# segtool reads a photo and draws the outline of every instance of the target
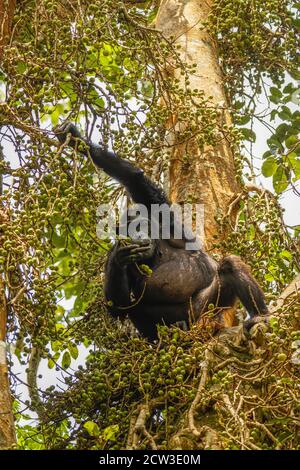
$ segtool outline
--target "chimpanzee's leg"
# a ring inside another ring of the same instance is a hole
[[[248,267],[237,256],[227,256],[219,265],[218,271],[211,284],[207,288],[202,290],[195,295],[193,299],[193,309],[195,313],[196,319],[209,310],[209,305],[213,304],[215,309],[212,313],[216,310],[217,316],[222,309],[222,315],[226,314],[227,309],[229,317],[233,313],[238,298],[240,300],[252,318],[258,315],[264,315],[268,313],[268,309],[266,304],[264,295],[258,284],[252,276]]]
[[[264,315],[268,314],[268,309],[263,291],[252,275],[248,266],[237,256],[232,255],[223,259],[219,268],[219,273],[222,279],[227,285],[232,287],[236,295],[244,306],[249,314],[251,318],[258,315]]]

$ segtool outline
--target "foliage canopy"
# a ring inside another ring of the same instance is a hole
[[[15,408],[20,449],[65,448],[117,449],[126,447],[153,448],[183,447],[188,448],[215,447],[218,440],[224,448],[300,448],[296,430],[299,425],[299,301],[295,298],[271,323],[271,329],[252,338],[252,347],[241,335],[236,345],[206,346],[210,331],[198,331],[197,326],[189,333],[161,328],[160,347],[150,345],[136,336],[127,325],[121,326],[107,317],[102,296],[102,265],[111,241],[96,238],[96,205],[120,198],[119,187],[99,175],[83,157],[57,144],[51,128],[66,119],[79,123],[84,133],[109,145],[121,155],[131,159],[158,180],[168,167],[168,142],[165,123],[172,112],[189,127],[177,135],[178,142],[184,142],[196,134],[199,147],[217,142],[219,129],[218,113],[199,90],[190,90],[189,79],[194,69],[181,62],[175,42],[165,38],[152,28],[159,2],[102,1],[23,0],[18,2],[11,41],[5,48],[0,71],[0,132],[3,149],[0,162],[3,190],[1,197],[0,260],[8,297],[9,335],[15,347],[10,359],[26,368],[30,397],[25,402],[19,388],[18,368],[12,367],[11,380],[16,392]],[[235,152],[237,174],[243,190],[237,197],[238,212],[234,223],[220,216],[220,231],[224,224],[232,224],[232,233],[223,244],[216,245],[220,251],[240,254],[249,264],[273,301],[299,270],[299,226],[285,227],[279,196],[288,189],[298,194],[297,185],[300,178],[300,113],[298,109],[300,40],[300,2],[287,0],[219,0],[214,2],[207,26],[218,44],[225,85],[234,125],[226,133]],[[62,373],[63,384],[45,388],[37,370],[40,365]],[[273,180],[274,193],[260,189],[253,182],[260,172]],[[266,152],[255,159],[256,129],[265,133]],[[186,81],[182,89],[170,71],[178,69]],[[37,422],[31,420],[31,412],[36,412]],[[84,364],[73,369],[79,358]],[[201,423],[201,433],[197,435],[197,424]]]

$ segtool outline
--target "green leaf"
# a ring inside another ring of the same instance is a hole
[[[247,140],[254,143],[256,140],[256,135],[254,131],[248,128],[243,128],[239,130],[241,131],[243,136],[244,136],[245,140]]]
[[[83,343],[86,348],[90,346],[91,342],[88,338],[84,338],[83,341]]]
[[[75,91],[74,90],[72,81],[70,80],[71,81],[60,82],[60,86],[63,92],[64,92],[63,94],[71,100],[69,101],[75,102],[77,97],[77,95]]]
[[[294,232],[294,236],[298,238],[300,237],[300,225],[295,225],[294,227],[293,225]]]
[[[51,347],[54,352],[56,352],[60,349],[61,343],[60,341],[51,341]]]
[[[240,125],[245,125],[250,121],[250,117],[249,115],[245,115],[243,116],[239,116],[237,119],[237,124]]]
[[[19,74],[23,74],[26,70],[27,68],[27,64],[24,62],[18,62],[17,65],[17,71]]]
[[[65,246],[66,242],[66,235],[60,236],[55,232],[53,232],[52,239],[52,241],[55,247],[59,248],[63,248]]]
[[[270,149],[274,148],[274,147],[279,149],[282,150],[283,150],[283,146],[280,140],[274,135],[267,140],[268,146],[269,144]]]
[[[47,367],[48,365],[49,370],[50,369],[54,368],[55,364],[55,362],[51,359],[49,359],[48,362]]]
[[[263,162],[262,169],[262,173],[265,177],[269,177],[274,175],[277,169],[278,165],[276,160],[275,157],[269,157]]]
[[[296,180],[300,179],[300,159],[297,153],[296,152],[292,152],[287,155],[288,162],[290,167],[294,173],[295,174],[295,178],[294,181],[298,181]]]
[[[274,188],[277,193],[281,193],[288,187],[289,181],[288,181],[285,169],[282,165],[279,165],[274,175],[273,176],[273,184]]]
[[[270,120],[273,121],[274,121],[278,114],[278,111],[273,109],[271,112],[270,116]]]
[[[51,360],[51,357],[48,361],[48,368],[50,369],[55,368],[53,367],[57,364],[56,363],[60,356],[60,354],[58,351],[57,354],[56,352]]]
[[[295,68],[295,69],[289,71],[290,76],[294,79],[296,80],[300,80],[300,74],[299,70]]]
[[[110,440],[111,441],[116,441],[116,435],[119,431],[119,425],[112,425],[104,429],[103,434],[103,436],[106,441]]]
[[[101,109],[104,109],[105,107],[105,103],[103,98],[99,96],[99,94],[95,88],[94,87],[90,89],[88,93],[88,98],[93,104],[97,106]]]
[[[279,125],[276,130],[276,136],[281,140],[283,140],[285,137],[289,129],[289,126],[285,123],[283,123]]]
[[[291,253],[289,251],[285,250],[284,249],[281,253],[280,251],[280,257],[281,257],[290,261],[291,261],[293,257]]]
[[[271,317],[269,321],[270,323],[271,328],[274,330],[278,329],[278,318],[276,317]]]
[[[72,358],[76,360],[78,358],[78,354],[79,354],[77,345],[76,345],[72,343],[71,342],[68,346],[68,349],[70,353]]]
[[[291,83],[290,83],[283,89],[283,93],[288,94],[290,94],[294,92],[295,90],[295,88],[293,84]]]
[[[147,97],[151,97],[153,93],[153,86],[152,82],[146,80],[142,82],[142,91],[143,95]]]
[[[274,87],[272,87],[270,88],[271,94],[270,99],[273,103],[278,104],[280,101],[282,97],[282,93],[281,92],[278,88]]]
[[[235,111],[236,109],[237,111],[242,109],[245,105],[246,104],[242,101],[235,101],[234,104]]]
[[[90,436],[94,437],[98,437],[100,434],[99,426],[94,422],[92,421],[87,421],[83,426],[86,431],[87,431]]]
[[[293,18],[293,23],[296,28],[300,29],[300,20],[299,18],[295,18],[294,20]]]
[[[281,111],[278,113],[279,117],[283,120],[291,120],[292,116],[292,114],[290,110],[287,106],[283,106]]]
[[[292,135],[288,137],[285,141],[285,143],[286,147],[290,149],[291,148],[295,146],[299,141],[299,137],[295,135]]]
[[[256,235],[255,229],[253,225],[254,224],[251,224],[248,231],[249,235],[249,240],[254,240]]]
[[[274,153],[269,150],[267,151],[263,154],[262,158],[265,159],[268,157],[270,157],[274,155]]]
[[[70,283],[66,284],[64,289],[65,297],[66,299],[70,299],[72,296],[76,296],[81,294],[83,289],[84,289],[84,284],[85,283],[81,282],[74,283],[76,284]]]
[[[71,362],[71,356],[69,352],[67,351],[65,351],[62,358],[62,366],[65,370],[66,369],[70,366]]]
[[[62,331],[63,331],[67,328],[62,324],[60,323],[56,323],[55,326],[55,328],[57,332]]]

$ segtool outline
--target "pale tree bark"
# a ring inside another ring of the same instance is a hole
[[[276,312],[287,305],[290,300],[291,299],[296,298],[299,302],[300,298],[300,274],[298,274],[295,278],[285,289],[281,294],[277,300],[275,305],[270,308],[270,312],[273,314],[276,314]]]
[[[205,235],[205,245],[209,250],[216,238],[220,238],[219,225],[215,219],[217,215],[224,216],[228,210],[228,206],[239,189],[235,174],[233,154],[229,142],[222,137],[215,147],[207,146],[204,150],[200,150],[195,139],[191,139],[187,144],[176,145],[176,125],[172,116],[171,130],[174,126],[169,178],[170,190],[170,198],[172,202],[183,203],[188,201],[192,195],[194,203],[203,204],[205,219],[204,229]],[[159,9],[155,23],[156,28],[166,37],[175,36],[175,44],[180,44],[179,54],[183,62],[187,64],[197,64],[196,72],[189,77],[191,89],[197,89],[204,92],[206,98],[212,97],[211,102],[220,112],[221,125],[231,125],[231,121],[224,89],[222,73],[218,63],[218,55],[217,46],[207,31],[200,30],[211,10],[213,0],[162,0]],[[174,73],[182,85],[184,79],[175,69]],[[188,153],[189,161],[189,169],[182,158]]]
[[[0,59],[3,53],[3,48],[8,42],[10,38],[12,26],[12,23],[16,5],[16,0],[0,0]]]

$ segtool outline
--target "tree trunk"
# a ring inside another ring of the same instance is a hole
[[[16,439],[14,425],[14,420],[12,410],[12,400],[10,390],[8,375],[8,370],[6,356],[6,326],[7,316],[6,303],[3,280],[0,277],[0,449],[9,449],[16,443]]]
[[[204,226],[205,239],[204,243],[207,249],[211,248],[215,238],[220,238],[219,225],[214,217],[218,215],[222,217],[226,214],[230,202],[239,189],[235,174],[233,154],[229,143],[223,138],[216,147],[208,146],[201,151],[193,138],[187,144],[176,145],[175,132],[174,133],[174,145],[172,149],[169,178],[171,201],[179,203],[187,202],[192,194],[194,203],[203,204],[205,221]],[[155,25],[166,37],[175,36],[175,43],[180,45],[179,53],[183,62],[189,64],[197,64],[196,73],[189,76],[190,88],[199,90],[204,92],[206,98],[211,97],[211,103],[218,109],[224,110],[221,117],[224,125],[231,125],[221,71],[218,62],[217,46],[207,31],[200,30],[201,26],[206,21],[211,10],[212,0],[201,1],[197,0],[162,0],[156,19]],[[189,168],[184,162],[183,157],[188,152],[189,158]],[[183,85],[184,78],[178,73],[177,77]]]
[[[7,449],[16,444],[16,440],[12,407],[12,400],[10,390],[6,353],[6,333],[7,313],[5,291],[3,280],[0,275],[0,449]],[[16,5],[16,0],[0,0],[0,60],[2,56],[4,47],[10,40],[13,17]],[[0,208],[0,219],[1,223],[5,223],[6,215]],[[2,149],[0,149],[0,153],[2,153]]]
[[[3,48],[8,42],[10,38],[13,17],[16,5],[16,0],[0,0],[0,59],[3,53]]]

